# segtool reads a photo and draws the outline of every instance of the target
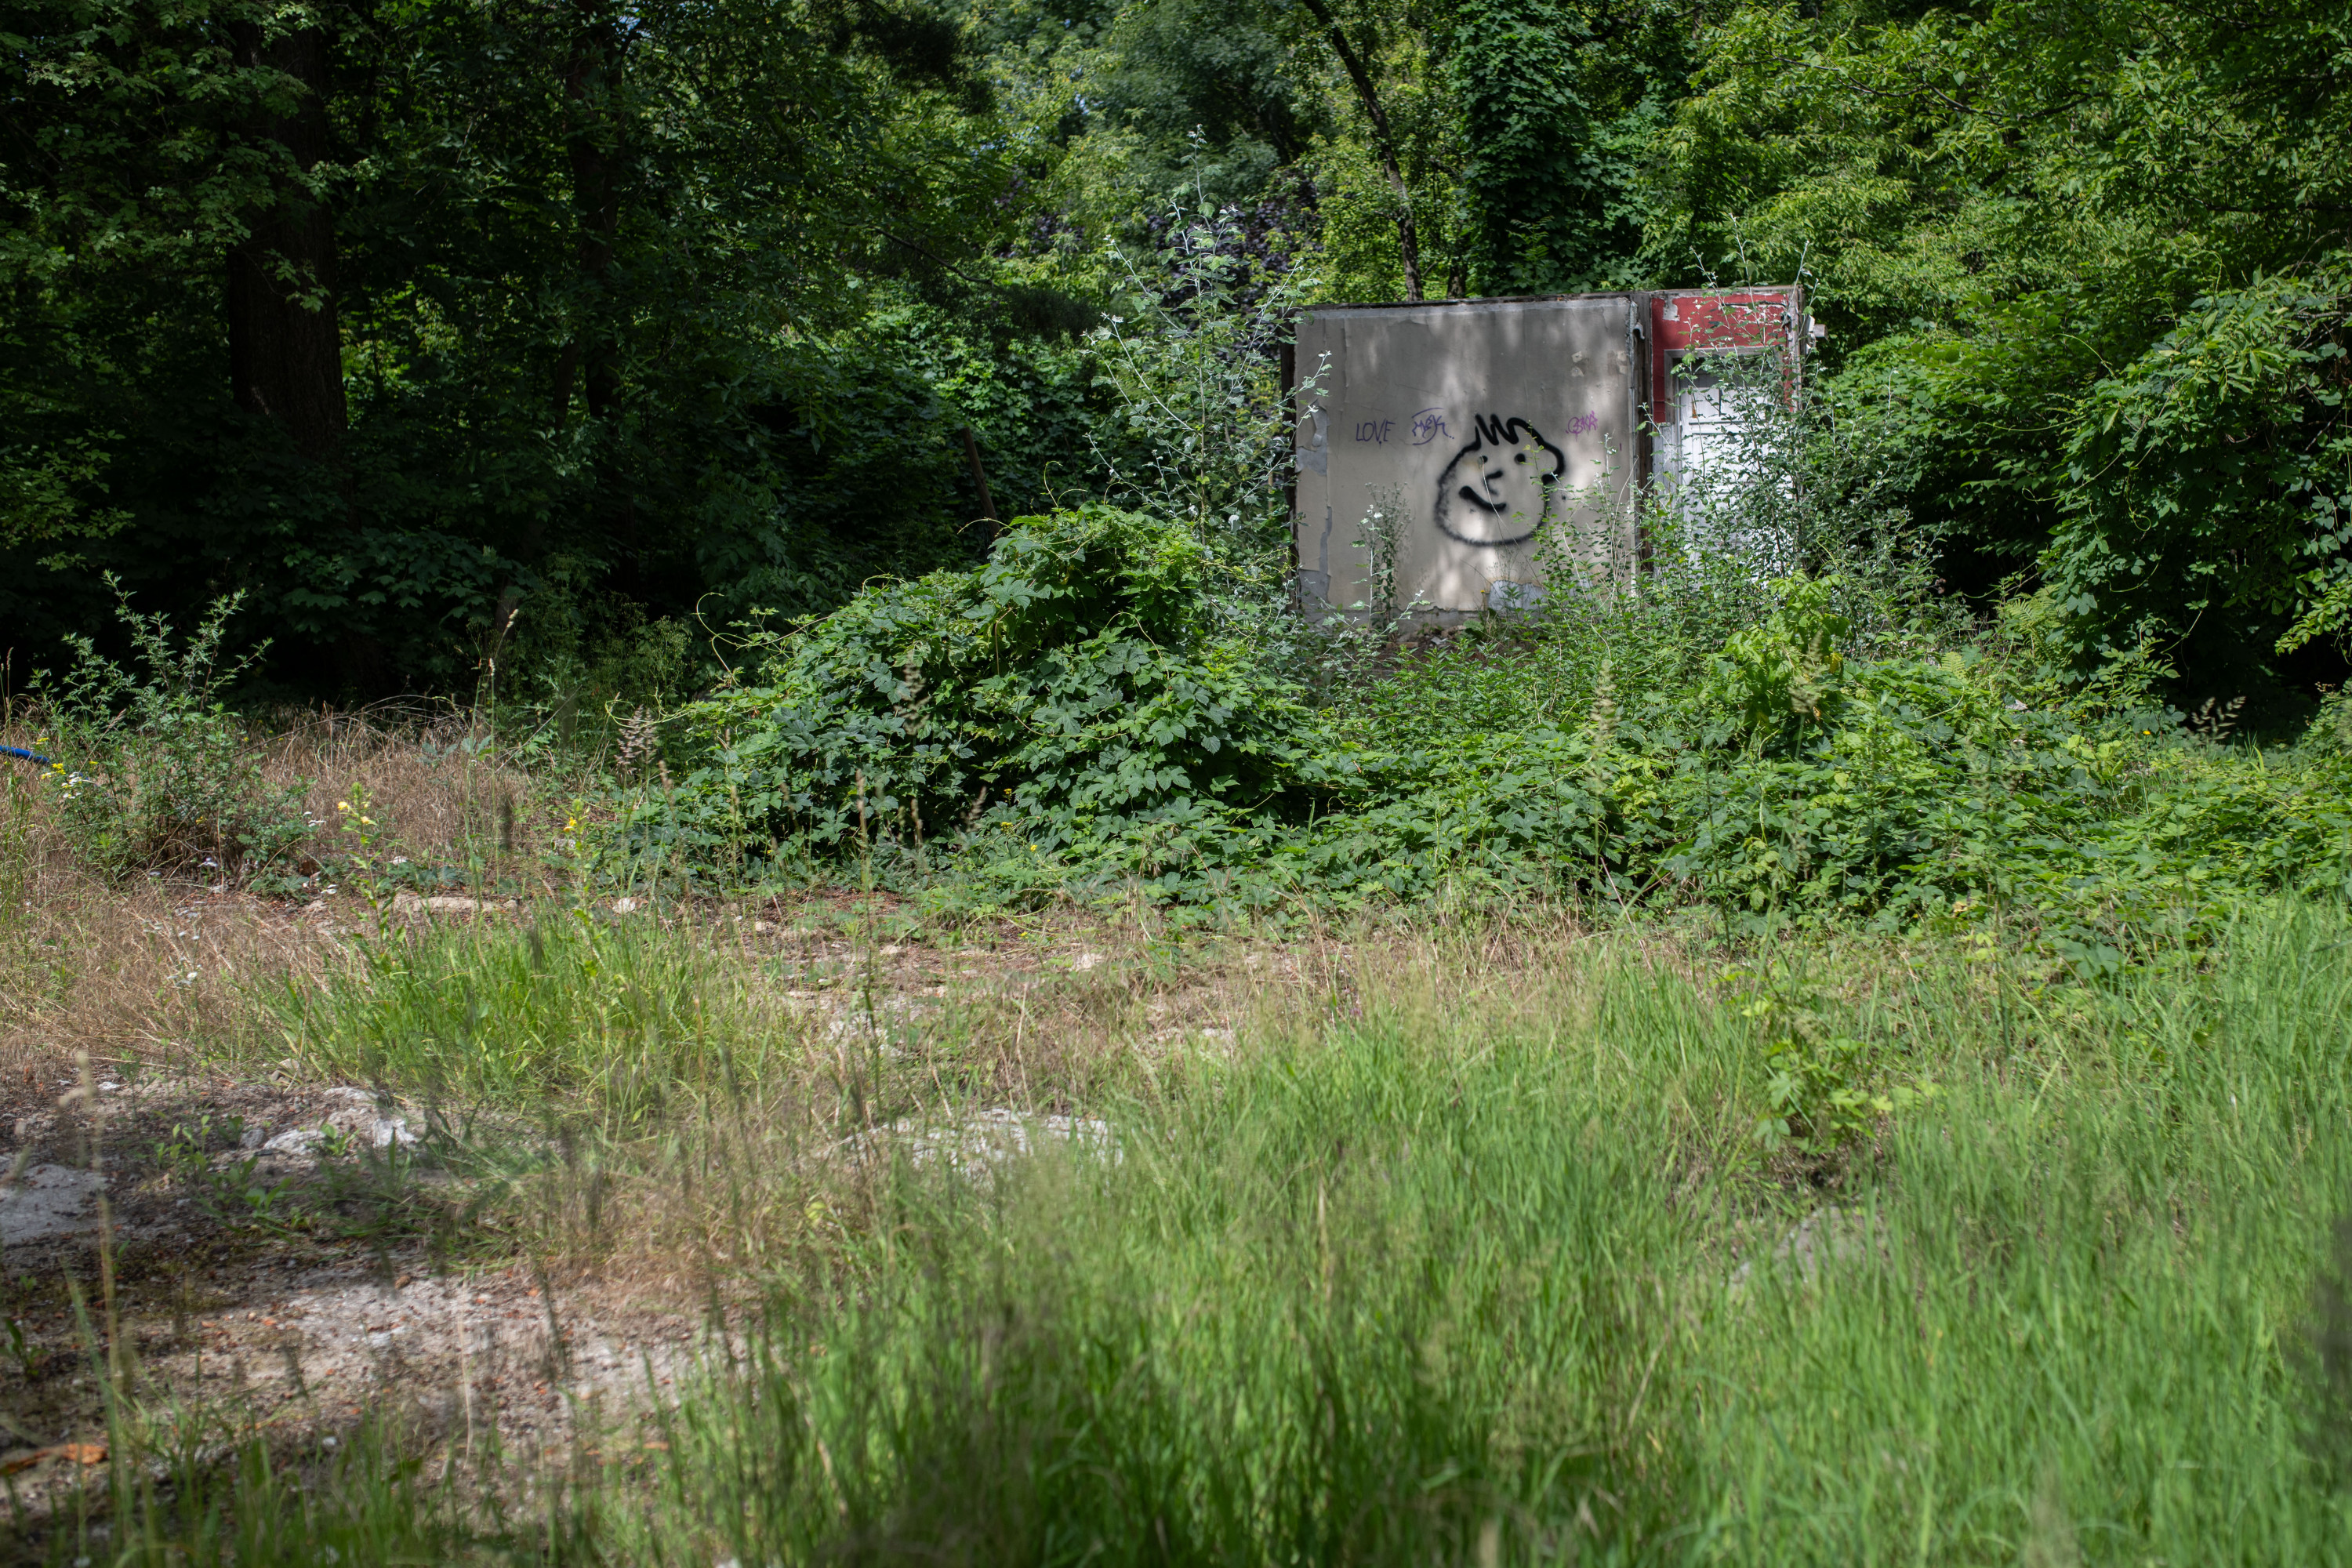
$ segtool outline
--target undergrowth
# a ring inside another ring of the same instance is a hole
[[[1045,900],[1160,905],[1172,918],[1220,921],[1454,896],[1566,895],[1598,907],[1710,906],[1737,931],[1801,922],[1934,931],[1993,924],[2097,970],[2170,936],[2212,931],[2236,900],[2280,893],[2341,898],[2352,883],[2352,776],[2326,721],[2305,743],[2258,748],[2184,722],[2154,695],[2165,672],[2142,652],[2085,683],[2055,677],[2031,613],[1978,630],[1908,600],[1871,566],[1761,582],[1676,550],[1635,585],[1553,593],[1539,608],[1399,646],[1377,678],[1329,690],[1197,618],[1205,590],[1188,535],[1144,518],[1094,509],[1013,524],[986,567],[868,593],[841,612],[753,647],[761,662],[678,721],[677,787],[642,799],[618,836],[626,858],[738,884],[854,878],[921,894],[940,908],[1023,908]]]
[[[703,701],[631,722],[608,774],[566,781],[528,849],[517,837],[526,778],[501,765],[495,726],[448,741],[386,736],[380,750],[459,750],[499,847],[462,863],[404,853],[362,784],[288,780],[261,767],[252,736],[221,700],[220,612],[177,650],[162,622],[124,610],[151,669],[135,676],[89,654],[40,710],[64,755],[43,773],[47,805],[83,859],[117,879],[142,868],[309,897],[468,889],[504,895],[850,887],[908,897],[927,916],[970,921],[1061,905],[1144,910],[1172,924],[1297,923],[1356,910],[1554,899],[1610,911],[1706,909],[1735,936],[1801,924],[1914,932],[1990,930],[2096,973],[2215,929],[2243,900],[2352,894],[2352,757],[2339,698],[2298,738],[2235,736],[2231,706],[2182,715],[2160,700],[2170,670],[2143,644],[2084,677],[2063,662],[2063,618],[2033,596],[1979,626],[1924,594],[1885,536],[1813,535],[1808,572],[1763,582],[1737,558],[1702,549],[1674,513],[1644,511],[1654,557],[1621,581],[1561,560],[1538,604],[1451,629],[1386,633],[1388,620],[1257,625],[1219,589],[1221,567],[1192,529],[1098,504],[1009,524],[982,566],[869,588],[833,615],[741,640],[742,666]]]
[[[391,928],[358,940],[341,961],[275,985],[267,996],[268,1028],[302,1068],[331,1081],[391,1084],[436,1101],[516,1113],[553,1107],[620,1134],[662,1121],[700,1095],[741,1092],[792,1043],[787,1019],[742,972],[706,947],[625,924],[600,911],[551,905],[537,911],[518,933],[475,931],[465,927]]]

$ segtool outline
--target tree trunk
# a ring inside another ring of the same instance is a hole
[[[1370,121],[1374,147],[1397,201],[1397,226],[1408,300],[1420,301],[1423,296],[1417,237],[1409,187],[1405,181],[1384,109],[1367,67],[1323,0],[1302,0],[1306,7],[1327,30],[1331,44],[1356,90]]]
[[[334,450],[348,426],[335,300],[336,240],[332,216],[322,204],[291,179],[282,179],[274,203],[251,216],[247,237],[228,252],[227,300],[232,396],[240,406],[277,421],[307,457],[323,458]],[[302,97],[290,114],[259,116],[249,128],[255,140],[306,174],[325,159],[330,146],[325,99],[329,87],[329,42],[320,29],[306,29],[266,40],[257,26],[242,22],[231,27],[232,45],[240,66],[278,70],[301,84]]]
[[[605,101],[617,84],[619,42],[613,21],[599,0],[575,0],[573,34],[564,78],[567,154],[572,181],[577,226],[574,252],[581,277],[588,286],[574,342],[565,348],[559,363],[558,411],[569,408],[571,377],[584,366],[587,411],[594,420],[607,417],[618,401],[618,380],[610,330],[612,266],[617,232],[618,197],[614,164],[617,147],[606,145],[615,125]]]
[[[559,420],[568,416],[572,376],[579,374],[590,421],[606,425],[594,463],[593,516],[620,547],[625,582],[639,567],[637,519],[627,480],[614,447],[609,423],[619,411],[622,391],[620,342],[613,276],[619,217],[623,130],[615,102],[622,85],[625,41],[619,20],[605,0],[573,0],[573,28],[564,74],[566,152],[572,177],[576,226],[574,246],[580,289],[575,297],[574,336],[559,355],[556,400]]]

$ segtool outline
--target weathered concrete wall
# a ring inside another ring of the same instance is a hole
[[[1301,402],[1296,516],[1301,596],[1345,609],[1370,599],[1363,537],[1368,510],[1391,496],[1402,502],[1395,575],[1396,604],[1454,616],[1506,605],[1517,585],[1540,585],[1539,544],[1548,534],[1586,556],[1633,548],[1624,501],[1635,479],[1634,445],[1646,364],[1636,332],[1645,322],[1646,296],[1613,295],[1324,309],[1301,321],[1297,342],[1297,376],[1320,382]]]

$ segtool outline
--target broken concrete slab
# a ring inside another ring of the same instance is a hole
[[[1877,1215],[1830,1205],[1811,1212],[1775,1242],[1763,1260],[1769,1268],[1790,1271],[1798,1281],[1809,1288],[1819,1283],[1825,1265],[1873,1261],[1884,1264],[1892,1257],[1885,1225]],[[1729,1278],[1728,1290],[1735,1298],[1744,1291],[1756,1273],[1756,1259],[1741,1262]]]
[[[395,915],[413,916],[470,917],[515,912],[520,906],[514,900],[485,900],[478,897],[442,895],[428,896],[404,892],[394,895],[391,908]]]
[[[75,1234],[96,1226],[96,1198],[106,1185],[102,1173],[47,1163],[31,1166],[0,1189],[0,1246],[12,1247]]]
[[[1008,1161],[1031,1154],[1049,1143],[1069,1145],[1118,1161],[1122,1157],[1115,1132],[1106,1121],[1057,1114],[1032,1114],[1003,1107],[974,1111],[950,1122],[910,1118],[901,1119],[848,1142],[847,1147],[880,1153],[892,1141],[905,1148],[917,1165],[941,1159],[965,1176],[987,1175]]]

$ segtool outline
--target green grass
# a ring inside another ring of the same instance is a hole
[[[464,924],[389,929],[332,962],[320,976],[291,979],[265,997],[269,1020],[300,1064],[319,1075],[508,1111],[559,1106],[568,1114],[584,1111],[614,1133],[632,1130],[756,1079],[790,1037],[745,971],[709,947],[660,930],[615,922],[588,910],[546,904],[519,929]]]
[[[1936,1086],[1866,1146],[1825,1162],[1758,1142],[1769,1068],[1750,1021],[1622,935],[1579,943],[1535,975],[1483,974],[1465,949],[1361,974],[1360,995],[1274,1020],[1234,1063],[1109,1106],[1119,1156],[1056,1151],[973,1180],[900,1157],[823,1261],[775,1269],[745,1355],[716,1360],[670,1410],[652,1468],[605,1468],[502,1530],[449,1519],[431,1554],[588,1562],[1317,1563],[1437,1561],[1797,1563],[2329,1563],[2352,1559],[2352,1515],[2315,1452],[2340,1439],[2347,1415],[2298,1353],[2352,1184],[2352,928],[2340,914],[2284,910],[2234,925],[2203,969],[2136,970],[2100,988],[2042,984],[1990,958],[1819,949],[1790,956],[1844,978],[1811,1005],[1877,1049],[1878,1072]],[[383,1507],[382,1479],[352,1483],[346,1557],[383,1562],[419,1552],[421,1520]],[[1848,1213],[1812,1268],[1772,1258],[1801,1214],[1826,1201]]]

